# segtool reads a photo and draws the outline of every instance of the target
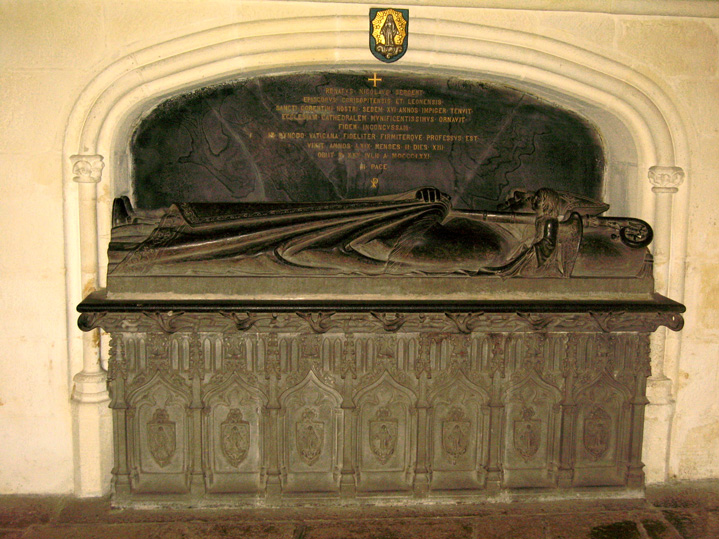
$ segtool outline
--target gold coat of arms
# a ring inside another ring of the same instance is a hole
[[[403,9],[391,9],[371,8],[370,13],[370,50],[375,57],[384,62],[393,62],[398,60],[407,52],[409,10]]]

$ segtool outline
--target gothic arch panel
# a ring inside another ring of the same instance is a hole
[[[188,412],[190,400],[186,388],[182,386],[182,380],[157,372],[147,382],[131,393],[128,399],[127,421],[128,445],[131,449],[128,455],[131,488],[134,493],[156,492],[171,493],[188,493],[193,442],[192,438],[193,430],[192,419]]]
[[[321,492],[338,490],[343,430],[343,412],[340,408],[341,397],[337,392],[320,381],[312,370],[301,383],[287,390],[280,398],[281,409],[279,416],[280,427],[281,469],[282,485],[283,491]]]
[[[451,490],[483,487],[489,450],[489,397],[485,390],[466,380],[462,374],[458,374],[457,380],[436,389],[430,397],[429,432],[429,451],[433,490]]]
[[[560,441],[560,424],[559,403],[562,396],[556,388],[546,383],[535,371],[508,387],[505,398],[505,416],[502,465],[505,487],[554,486],[556,483],[556,466],[559,457]]]
[[[383,375],[371,385],[358,392],[354,400],[356,404],[356,418],[355,453],[357,461],[357,491],[376,491],[409,490],[412,486],[415,457],[409,448],[416,446],[416,434],[417,426],[414,394],[407,388],[396,382],[386,370]]]
[[[578,486],[589,484],[625,485],[630,448],[630,392],[605,372],[590,384],[577,390],[576,430],[574,472],[574,484]]]
[[[203,467],[205,471],[206,490],[211,493],[236,492],[257,492],[263,489],[262,471],[266,466],[263,459],[264,451],[264,434],[262,412],[266,399],[258,389],[247,385],[237,374],[228,377],[208,390],[204,396],[203,431]]]

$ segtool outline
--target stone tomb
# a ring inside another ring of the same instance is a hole
[[[85,329],[100,326],[111,334],[110,382],[115,429],[114,495],[118,498],[166,495],[209,496],[213,495],[290,496],[319,493],[349,496],[404,494],[408,496],[479,494],[510,488],[641,487],[643,482],[641,455],[646,379],[649,374],[649,333],[661,325],[680,329],[679,306],[667,300],[650,303],[525,303],[362,305],[257,305],[228,302],[108,302],[104,297],[91,297],[82,304],[81,323]]]
[[[646,380],[650,373],[649,335],[660,326],[681,329],[683,306],[653,293],[650,226],[637,219],[601,216],[609,206],[592,198],[601,190],[601,176],[587,175],[578,194],[553,174],[551,152],[570,128],[548,120],[566,113],[533,102],[524,132],[518,125],[503,142],[486,119],[503,113],[510,90],[408,77],[390,81],[370,111],[344,109],[352,99],[373,96],[377,78],[354,74],[318,74],[296,79],[299,93],[267,80],[245,81],[181,101],[183,120],[202,130],[185,139],[188,146],[154,172],[161,178],[153,184],[140,166],[132,195],[115,200],[107,289],[94,292],[79,307],[82,330],[101,328],[110,334],[109,380],[114,421],[114,494],[116,503],[163,502],[226,504],[248,499],[286,504],[299,499],[458,498],[540,491],[547,495],[607,492],[625,495],[643,487],[642,441]],[[343,133],[352,112],[357,133],[399,133],[416,137],[460,136],[468,144],[437,147],[431,160],[419,154],[390,157],[356,138],[340,157],[313,154],[320,134]],[[201,145],[214,144],[214,155],[226,154],[226,163],[212,164],[230,183],[228,200],[216,201],[217,191],[190,188],[201,181],[187,165],[211,158]],[[135,157],[182,142],[158,141],[159,127],[142,125],[136,134]],[[233,103],[237,95],[263,97],[244,109],[273,119],[269,130],[244,120]],[[171,171],[183,179],[177,204],[164,204],[150,189],[166,190]],[[432,103],[431,110],[400,114],[388,109],[411,94]],[[509,190],[511,162],[532,141],[534,156]],[[470,168],[467,159],[504,153],[491,166]],[[219,114],[226,119],[213,129],[203,118]],[[455,127],[438,125],[455,110]],[[321,96],[324,109],[302,109]],[[317,201],[311,186],[318,185],[325,198]],[[444,170],[435,182],[429,170]],[[598,138],[588,133],[586,149]],[[244,151],[231,150],[233,139]]]

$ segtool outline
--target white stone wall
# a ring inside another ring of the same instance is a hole
[[[72,109],[87,84],[122,58],[169,40],[238,22],[344,15],[367,18],[369,3],[246,2],[235,0],[16,0],[1,0],[0,5],[0,287],[0,433],[0,493],[98,493],[107,488],[107,479],[93,477],[107,468],[104,441],[107,434],[102,416],[77,419],[86,412],[71,405],[74,376],[83,369],[81,337],[75,327],[73,281],[80,255],[76,200],[63,200],[63,193],[76,198],[78,189],[63,187],[63,170],[68,168],[65,142]],[[685,132],[690,151],[677,163],[687,174],[674,199],[674,210],[683,214],[673,221],[671,243],[674,255],[686,244],[686,255],[670,263],[670,278],[686,274],[672,280],[671,295],[687,304],[686,326],[679,339],[669,338],[663,373],[670,377],[674,404],[648,411],[651,444],[669,445],[668,451],[645,448],[660,458],[647,457],[649,481],[719,477],[719,186],[716,176],[719,166],[719,5],[698,0],[649,2],[574,0],[563,5],[572,11],[552,11],[557,2],[493,0],[494,9],[455,7],[472,3],[446,0],[431,8],[427,2],[409,2],[411,18],[440,19],[526,32],[607,57],[645,76],[660,88],[678,110],[676,130]],[[292,63],[333,65],[334,55],[298,51],[286,56]],[[99,184],[99,208],[107,208],[112,194],[107,182]],[[86,486],[76,472],[77,465],[89,469],[88,477],[100,486]],[[646,179],[646,185],[627,189],[628,196],[639,198],[652,187]],[[99,250],[103,251],[103,228],[108,216],[100,212]],[[638,166],[616,160],[609,172]],[[279,22],[261,31],[268,33],[281,30]],[[613,6],[610,13],[597,12],[606,4]],[[449,39],[452,34],[439,34],[433,40]],[[688,194],[688,216],[681,201]],[[86,431],[94,423],[101,434]],[[535,10],[511,9],[528,5]],[[627,207],[645,207],[628,201]],[[431,54],[424,61],[431,68]]]

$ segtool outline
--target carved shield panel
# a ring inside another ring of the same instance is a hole
[[[324,422],[317,420],[317,411],[309,407],[302,415],[301,419],[296,426],[296,446],[299,456],[307,465],[312,466],[319,458],[322,453],[324,444]]]
[[[524,407],[520,415],[520,419],[514,421],[513,443],[515,451],[526,461],[530,460],[538,451],[541,443],[541,438],[542,422],[538,419],[532,419],[535,413],[533,409],[528,407]]]
[[[386,464],[395,452],[398,436],[398,421],[390,416],[390,411],[386,408],[380,408],[377,412],[376,419],[369,421],[369,447],[381,464]]]
[[[449,460],[452,464],[456,464],[458,459],[464,455],[467,451],[469,446],[471,429],[471,422],[466,418],[464,410],[458,407],[454,407],[450,411],[446,418],[442,423],[442,446]]]
[[[584,422],[583,442],[586,450],[593,460],[598,460],[605,454],[609,447],[611,435],[611,426],[612,420],[608,413],[600,407],[595,407],[592,411],[586,418]]]
[[[240,410],[236,408],[232,408],[229,412],[227,418],[220,426],[221,448],[223,453],[230,465],[237,467],[243,462],[247,455],[250,445],[250,426],[248,422],[243,420],[242,414]]]
[[[154,413],[152,419],[146,424],[148,447],[152,457],[160,467],[164,467],[169,464],[176,451],[176,423],[170,420],[167,410],[163,408],[158,408]]]

